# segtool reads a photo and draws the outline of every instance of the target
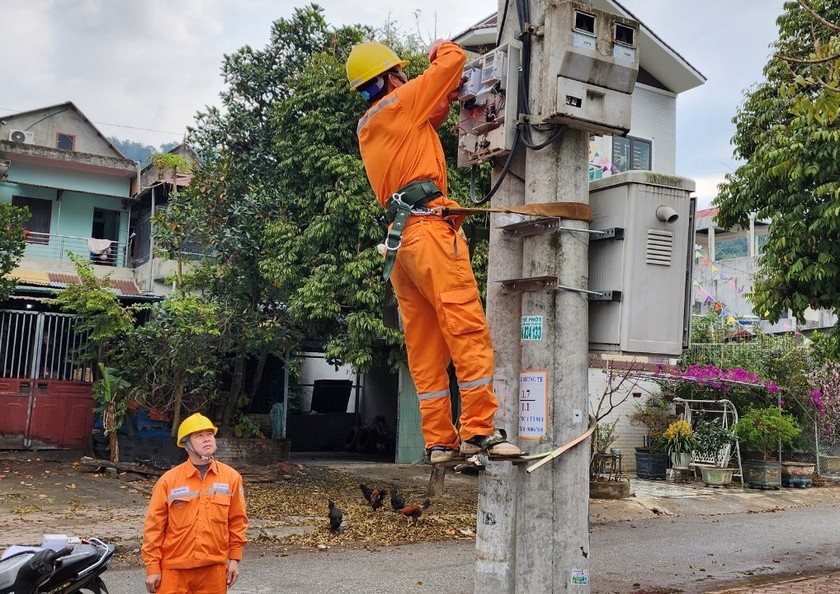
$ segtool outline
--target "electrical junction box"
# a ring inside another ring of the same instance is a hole
[[[485,54],[465,66],[464,75],[467,79],[459,91],[461,106],[459,119],[458,166],[466,167],[487,161],[494,157],[507,155],[511,150],[518,117],[518,90],[521,55],[521,42],[511,41]]]
[[[589,344],[591,352],[645,355],[680,356],[689,342],[694,232],[694,199],[689,196],[695,189],[694,181],[685,178],[637,170],[610,176],[590,183],[590,203],[594,217],[589,229],[608,231],[603,237],[592,235],[589,247],[589,286],[591,290],[611,291],[613,300],[591,299],[589,303]]]
[[[577,2],[567,0],[549,6],[546,12],[544,30],[544,87],[542,99],[542,120],[547,123],[558,123],[604,135],[625,135],[631,128],[631,97],[638,74],[640,27],[639,22]]]

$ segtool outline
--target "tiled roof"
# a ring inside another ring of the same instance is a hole
[[[50,272],[32,269],[16,268],[11,271],[10,276],[19,279],[18,284],[32,286],[40,286],[58,288],[63,288],[69,285],[76,285],[81,284],[81,280],[79,276],[74,274],[58,272]],[[129,296],[139,295],[143,294],[133,280],[127,279],[109,279],[108,284],[110,287],[116,290],[117,294]]]

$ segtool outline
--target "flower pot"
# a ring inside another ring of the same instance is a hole
[[[730,468],[724,468],[708,466],[700,466],[702,481],[709,486],[724,486],[730,484],[732,480],[734,469]]]
[[[641,450],[637,448],[635,455],[636,467],[636,473],[639,478],[646,479],[665,479],[667,473],[669,457],[666,453],[653,452],[646,450]]]
[[[781,486],[781,463],[777,461],[747,460],[743,464],[744,479],[748,486],[752,488],[763,489],[779,489]]]
[[[782,485],[786,487],[803,488],[812,487],[812,476],[815,470],[815,464],[809,463],[783,461],[781,464],[781,477]]]
[[[671,465],[673,469],[687,470],[691,461],[691,454],[682,452],[674,452],[670,454],[671,458]]]

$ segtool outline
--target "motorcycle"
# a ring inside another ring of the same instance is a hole
[[[94,538],[55,550],[50,548],[16,547],[21,550],[6,555],[0,561],[0,594],[81,594],[88,592],[95,594],[109,594],[101,576],[106,570],[115,551],[115,546]]]

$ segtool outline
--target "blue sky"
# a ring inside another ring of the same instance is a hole
[[[267,42],[272,20],[292,15],[293,9],[307,3],[295,0],[125,0],[0,0],[0,9],[4,22],[4,48],[17,48],[0,62],[0,116],[72,100],[106,134],[157,146],[180,138],[198,110],[215,103],[222,86],[220,68],[222,56],[246,45],[261,47]],[[678,101],[677,174],[695,179],[701,207],[707,204],[723,175],[736,167],[729,142],[735,130],[731,120],[743,98],[743,91],[762,79],[761,71],[770,54],[769,44],[778,37],[774,19],[782,12],[783,0],[620,0],[624,6],[709,79],[705,85],[681,95]],[[418,33],[426,40],[455,35],[497,10],[497,2],[490,0],[412,2],[408,0],[319,0],[329,24],[340,25],[358,23],[381,27],[387,20],[406,33]]]

